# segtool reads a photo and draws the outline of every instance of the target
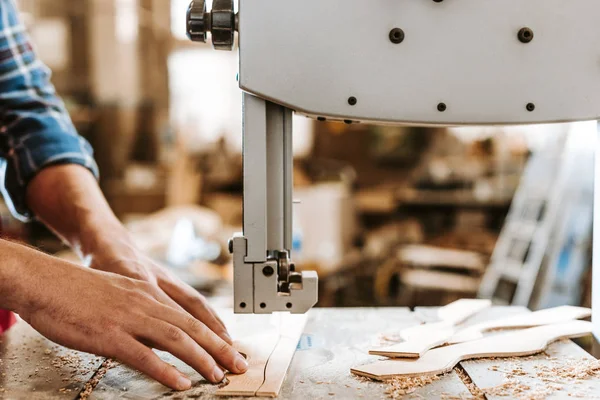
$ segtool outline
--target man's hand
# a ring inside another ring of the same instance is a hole
[[[121,274],[127,279],[96,271],[87,271],[73,265],[63,265],[64,276],[69,276],[68,268],[76,268],[65,282],[62,274],[53,274],[47,277],[48,286],[57,290],[56,296],[46,299],[38,309],[24,311],[34,325],[50,338],[56,337],[63,344],[104,355],[116,356],[172,387],[176,388],[173,371],[169,370],[142,346],[141,342],[169,351],[196,369],[212,382],[222,380],[222,373],[216,373],[215,360],[234,373],[245,372],[247,365],[242,357],[233,356],[235,350],[230,346],[231,340],[223,324],[201,295],[178,279],[173,274],[157,265],[137,249],[128,233],[111,211],[91,173],[79,165],[59,165],[45,168],[28,184],[27,203],[37,217],[61,237],[83,256],[91,256],[93,269]],[[69,323],[80,329],[76,340],[70,343],[68,333],[63,332],[63,336],[54,336],[55,330],[42,330],[51,324],[47,317],[53,313],[67,316]],[[84,342],[107,324],[119,333],[122,343],[113,343],[104,336],[99,346],[83,349]],[[65,294],[65,289],[77,285],[85,289],[80,298]],[[101,323],[90,313],[97,306]],[[72,304],[85,300],[81,307]],[[112,308],[119,311],[110,316]],[[120,353],[126,351],[127,359]]]
[[[171,307],[187,312],[202,322],[229,344],[233,343],[224,324],[202,295],[178,278],[170,271],[160,266],[138,250],[128,237],[127,233],[117,228],[118,232],[108,235],[101,240],[102,245],[96,247],[92,254],[92,262],[91,267],[98,270],[114,273],[150,283],[156,290],[162,292]]]
[[[118,359],[177,391],[191,388],[190,380],[169,364],[162,361],[149,347],[157,348],[171,353],[192,367],[208,380],[215,383],[220,382],[224,376],[221,366],[234,373],[244,373],[248,367],[245,359],[233,348],[216,334],[208,326],[180,307],[156,285],[148,282],[84,268],[8,242],[0,241],[0,254],[11,254],[0,267],[0,305],[16,312],[47,338],[70,348]]]

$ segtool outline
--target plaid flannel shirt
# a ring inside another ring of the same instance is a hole
[[[36,56],[24,27],[19,18],[19,13],[14,0],[0,0],[0,190],[11,212],[20,220],[28,220],[33,216],[26,206],[25,196],[27,185],[40,170],[50,165],[65,164],[78,164],[86,167],[98,177],[98,172],[91,147],[87,141],[78,134],[62,102],[50,81],[51,72]]]

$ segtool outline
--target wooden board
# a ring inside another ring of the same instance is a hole
[[[277,326],[273,325],[271,329],[260,335],[235,342],[234,346],[242,353],[246,355],[250,366],[246,373],[240,375],[228,374],[227,378],[229,382],[226,386],[217,390],[216,395],[221,396],[252,396],[275,397],[279,394],[289,366],[291,362],[307,319],[305,315],[279,314],[280,320]]]
[[[567,323],[542,326],[514,332],[506,333],[470,342],[453,345],[432,350],[417,360],[387,360],[351,369],[354,374],[378,380],[383,380],[398,376],[417,376],[431,374],[440,374],[450,371],[460,361],[477,358],[521,356],[535,354],[544,350],[552,342],[564,338],[585,336],[591,332],[592,324],[586,321],[572,321]]]
[[[407,341],[391,346],[370,350],[370,354],[396,358],[417,358],[421,356],[427,351],[435,347],[445,344],[454,344],[481,339],[484,333],[492,330],[525,328],[566,322],[591,316],[591,309],[587,308],[570,306],[563,306],[534,312],[524,311],[520,314],[478,323],[456,332],[454,326],[445,325],[441,322],[427,323],[404,331],[400,334]],[[439,314],[443,308],[438,311]]]
[[[403,358],[418,358],[430,349],[443,344],[455,333],[455,325],[463,322],[470,317],[491,306],[491,300],[475,299],[461,299],[439,309],[437,312],[440,321],[416,326],[405,329],[400,332],[400,337],[405,341],[401,343],[386,347],[369,350],[369,354]]]
[[[466,328],[457,332],[449,339],[448,343],[451,344],[459,343],[482,338],[484,333],[493,330],[508,329],[527,328],[537,326],[561,323],[573,320],[587,318],[591,316],[591,309],[582,307],[568,306],[563,306],[532,312],[527,311],[514,316],[482,322]]]
[[[407,270],[402,273],[401,280],[403,284],[413,289],[440,290],[455,293],[459,293],[473,295],[477,293],[480,283],[480,278],[449,272],[426,270]]]
[[[485,310],[491,306],[491,300],[485,299],[460,299],[446,306],[442,307],[438,310],[438,315],[439,319],[452,325],[457,325],[466,321],[467,319],[481,311]]]
[[[433,246],[421,245],[406,245],[399,249],[397,253],[397,257],[400,262],[414,266],[422,267],[426,268],[431,267],[445,267],[451,269],[463,269],[481,273],[485,270],[485,264],[483,258],[480,254],[469,251],[442,248]]]
[[[101,364],[103,359],[89,354],[66,349],[51,342],[43,337],[24,321],[20,321],[3,335],[0,335],[0,399],[20,400],[75,399],[82,390],[85,384],[92,376]]]

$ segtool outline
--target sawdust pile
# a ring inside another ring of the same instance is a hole
[[[440,379],[439,376],[432,375],[432,376],[404,377],[396,377],[389,381],[388,380],[389,386],[385,392],[393,399],[401,399],[404,395],[412,393],[418,389]]]
[[[98,370],[94,375],[85,385],[83,391],[79,395],[78,400],[87,400],[93,391],[100,381],[106,374],[109,370],[116,366],[116,363],[110,359],[106,359]]]
[[[446,400],[485,400],[486,396],[503,397],[519,400],[543,400],[553,395],[562,393],[565,397],[588,399],[600,399],[600,395],[584,385],[587,380],[594,379],[600,379],[600,360],[593,359],[544,357],[536,356],[535,360],[540,362],[532,366],[529,362],[527,368],[521,363],[525,360],[533,360],[534,356],[530,357],[498,359],[498,365],[492,365],[488,369],[494,372],[499,372],[503,374],[502,383],[496,386],[484,388],[477,387],[463,368],[459,366],[454,370],[469,390],[469,395],[459,396],[448,393],[439,393],[439,398]],[[388,381],[387,395],[393,399],[400,399],[440,379],[442,376],[421,376],[417,377],[397,377]],[[484,363],[490,363],[490,359],[478,361]]]

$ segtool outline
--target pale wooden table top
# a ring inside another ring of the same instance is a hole
[[[308,323],[279,398],[284,399],[386,399],[387,384],[361,380],[350,374],[350,368],[379,358],[367,354],[368,349],[379,342],[381,333],[393,333],[431,318],[434,308],[418,308],[414,313],[407,308],[378,308],[318,309],[311,310]],[[86,354],[74,352],[55,345],[40,336],[24,322],[20,322],[0,340],[0,399],[75,399],[102,363],[103,359]],[[174,392],[123,365],[115,367],[104,376],[89,398],[98,400],[119,398],[128,399],[213,399],[216,387],[207,383],[191,369],[169,355],[161,355],[192,377],[194,384],[192,390],[182,393]],[[452,371],[437,381],[406,396],[413,399],[450,398],[472,398],[471,394],[456,372]],[[531,371],[547,362],[549,355],[562,359],[584,359],[592,357],[571,341],[562,341],[551,346],[545,353],[518,361],[524,371]],[[503,360],[479,360],[460,363],[478,387],[486,388],[500,384],[506,379],[501,367],[498,371],[490,370],[492,366],[502,365]],[[589,392],[600,397],[600,380],[589,379],[571,393],[566,389],[548,398],[563,398]],[[522,308],[496,307],[474,318],[470,323],[521,312]],[[233,336],[256,323],[260,316],[243,316],[241,325],[236,315],[236,324],[232,330]],[[520,377],[533,389],[544,383],[532,375]],[[487,395],[488,399],[497,398]]]

